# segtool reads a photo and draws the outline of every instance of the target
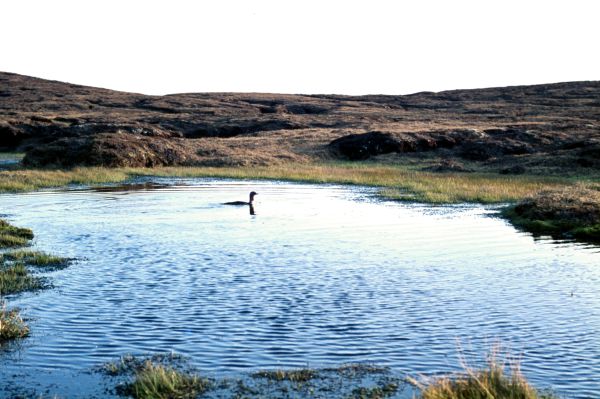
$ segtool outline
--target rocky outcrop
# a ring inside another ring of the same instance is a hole
[[[334,140],[329,144],[331,151],[344,157],[351,160],[363,160],[375,155],[385,154],[394,152],[399,153],[411,150],[407,142],[400,140],[390,133],[374,132],[359,134],[352,134],[341,137]]]
[[[169,139],[162,137],[155,137],[122,133],[104,133],[99,135],[85,137],[63,138],[37,147],[28,152],[22,162],[27,166],[46,166],[71,167],[79,165],[94,166],[125,167],[148,167],[191,164],[196,155],[185,144],[182,139]]]
[[[447,131],[405,132],[400,133],[384,132],[377,131],[358,134],[351,134],[340,137],[330,142],[328,146],[331,153],[338,157],[353,160],[363,160],[377,155],[393,153],[407,153],[431,151],[442,148],[450,149],[474,137],[479,137],[478,132],[473,130],[451,130]]]

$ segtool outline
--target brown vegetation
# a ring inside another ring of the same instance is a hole
[[[238,166],[307,163],[337,159],[369,159],[394,161],[425,156],[474,162],[490,171],[509,173],[538,171],[562,173],[567,169],[579,173],[600,168],[600,82],[576,82],[545,85],[451,91],[436,93],[426,92],[402,96],[281,95],[273,94],[208,93],[149,96],[81,86],[0,72],[0,148],[26,151],[25,164],[32,166],[63,166],[87,165],[152,167],[162,165]]]
[[[581,186],[571,187],[541,192],[534,196],[525,199],[514,206],[505,210],[505,214],[510,218],[513,223],[529,231],[541,234],[549,234],[553,236],[582,239],[588,241],[600,242],[600,193],[597,189]]]

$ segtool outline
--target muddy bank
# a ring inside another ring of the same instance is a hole
[[[82,86],[0,72],[0,148],[27,152],[23,163],[31,167],[50,166],[68,167],[78,165],[128,166],[191,165],[215,166],[270,165],[288,162],[304,163],[336,159],[349,160],[418,158],[422,156],[473,162],[495,171],[505,170],[509,173],[539,169],[587,171],[599,169],[600,133],[600,82],[576,82],[544,85],[452,91],[436,93],[425,92],[401,96],[366,96],[200,93],[150,96]]]

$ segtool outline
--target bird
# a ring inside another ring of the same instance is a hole
[[[259,194],[253,191],[249,193],[249,202],[240,201],[236,201],[223,203],[223,205],[248,205],[252,206],[254,200],[254,196]]]

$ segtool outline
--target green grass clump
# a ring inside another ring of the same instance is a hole
[[[16,227],[5,221],[0,219],[0,248],[11,248],[24,246],[28,244],[30,240],[32,240],[34,236],[32,230],[25,228]]]
[[[279,381],[289,381],[295,383],[302,382],[306,382],[318,376],[317,370],[307,368],[303,369],[285,370],[263,371],[259,371],[252,374],[252,377],[257,378],[265,378],[270,380]]]
[[[32,291],[44,288],[45,287],[44,280],[40,278],[31,276],[25,265],[22,262],[10,265],[3,264],[5,265],[0,266],[0,295],[5,295],[28,291]]]
[[[197,375],[173,369],[167,366],[152,363],[151,361],[146,361],[142,368],[136,372],[133,382],[127,385],[123,392],[137,399],[172,399],[195,398],[206,391],[210,386],[209,380],[202,378]]]
[[[19,250],[8,252],[1,255],[2,259],[10,261],[17,261],[31,266],[42,267],[48,267],[53,269],[66,267],[71,261],[71,259],[52,255],[41,251]]]
[[[29,333],[29,329],[21,317],[17,309],[7,309],[4,303],[0,303],[0,344],[10,340],[26,337]]]

